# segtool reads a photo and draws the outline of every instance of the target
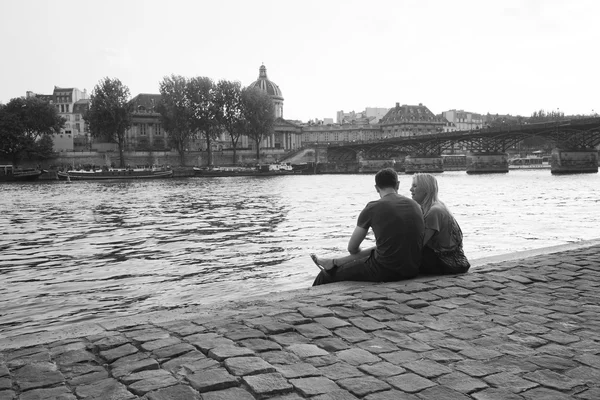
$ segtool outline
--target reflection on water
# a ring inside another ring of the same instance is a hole
[[[9,184],[0,186],[0,274],[3,283],[0,287],[0,332],[10,335],[58,327],[75,322],[187,305],[208,304],[218,301],[239,299],[250,295],[310,286],[317,270],[308,257],[309,252],[326,253],[344,252],[359,212],[367,202],[377,198],[372,175],[324,175],[316,176],[209,178],[140,182],[75,182],[69,186],[61,182],[41,182],[33,184]],[[438,175],[441,196],[460,222],[465,236],[465,250],[470,259],[596,238],[600,221],[598,185],[599,175],[555,176],[545,171],[513,171],[505,175],[468,176],[463,172],[448,172]],[[401,176],[401,193],[408,196],[411,177]]]

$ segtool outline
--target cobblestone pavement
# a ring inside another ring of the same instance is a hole
[[[287,298],[270,297],[223,307],[208,313],[187,314],[185,318],[151,318],[142,324],[134,318],[112,320],[75,336],[28,345],[26,340],[0,340],[0,400],[144,399],[153,400],[199,399],[209,400],[246,399],[382,400],[387,399],[487,399],[600,399],[600,244],[589,247],[490,265],[461,276],[420,278],[413,281],[383,284],[340,284],[302,290]]]

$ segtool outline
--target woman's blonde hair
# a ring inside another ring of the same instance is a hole
[[[426,195],[421,205],[423,215],[427,215],[431,207],[436,203],[441,204],[445,207],[443,203],[438,199],[438,186],[436,178],[430,174],[426,173],[417,173],[413,175],[413,182],[415,182],[417,186],[422,188],[426,190]]]

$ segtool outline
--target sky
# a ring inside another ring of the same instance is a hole
[[[129,88],[132,97],[141,93],[159,93],[159,81],[172,74],[189,77],[200,76],[237,81],[246,86],[257,80],[260,66],[264,63],[269,78],[280,87],[284,98],[284,118],[305,121],[312,119],[335,118],[337,110],[362,112],[367,107],[393,107],[396,103],[414,105],[421,103],[437,114],[450,109],[461,109],[469,112],[530,116],[535,110],[558,111],[567,114],[592,114],[600,111],[600,29],[596,20],[600,12],[600,2],[596,0],[388,0],[287,0],[189,0],[119,0],[87,1],[0,0],[0,102],[5,103],[30,91],[50,95],[55,87],[74,87],[91,92],[103,77],[117,78]]]

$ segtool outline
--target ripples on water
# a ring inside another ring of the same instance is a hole
[[[97,318],[239,299],[251,295],[310,286],[317,270],[308,257],[309,252],[324,254],[344,252],[359,212],[368,201],[376,199],[373,175],[319,175],[276,177],[199,178],[122,182],[46,182],[0,185],[0,274],[3,283],[0,288],[0,331],[10,335],[31,332]],[[599,175],[552,176],[548,170],[513,171],[505,175],[467,175],[463,171],[438,174],[441,198],[458,218],[465,236],[465,251],[471,259],[596,238],[600,221]],[[400,193],[409,196],[410,176],[401,175]]]

